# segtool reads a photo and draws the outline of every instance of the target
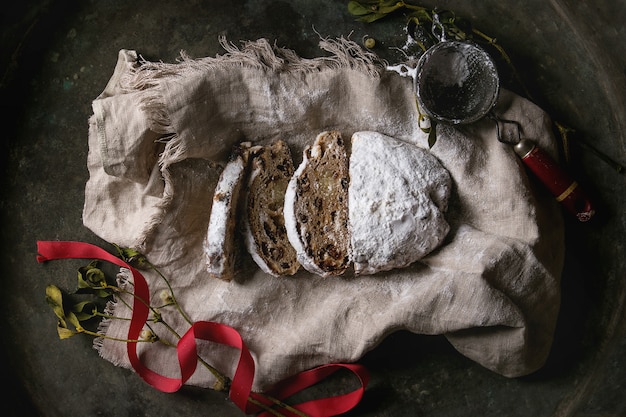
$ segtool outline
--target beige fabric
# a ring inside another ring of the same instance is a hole
[[[367,276],[324,279],[301,271],[293,277],[273,277],[261,272],[249,258],[235,281],[225,282],[208,277],[201,247],[209,219],[212,193],[231,146],[239,141],[266,142],[280,137],[289,143],[295,158],[322,130],[337,129],[347,138],[357,130],[375,131],[427,148],[427,137],[419,130],[411,80],[384,70],[385,65],[350,41],[321,41],[323,58],[303,60],[290,51],[272,48],[266,40],[244,43],[241,49],[225,43],[226,55],[194,60],[184,56],[175,64],[137,62],[134,51],[121,51],[115,72],[105,91],[93,103],[94,114],[90,121],[88,166],[90,174],[85,193],[84,224],[108,242],[138,248],[170,278],[179,302],[193,319],[217,321],[238,328],[257,363],[255,389],[262,389],[289,375],[328,362],[356,361],[394,330],[403,329],[422,334],[444,334],[460,353],[505,376],[520,376],[541,368],[550,348],[559,305],[559,281],[563,258],[563,233],[559,207],[545,191],[530,181],[511,147],[497,142],[494,123],[487,119],[459,130],[440,125],[436,144],[431,151],[450,172],[454,183],[447,218],[452,228],[442,247],[408,268]],[[502,91],[495,111],[503,117],[521,122],[524,134],[552,153],[555,149],[548,116],[535,105],[508,91]],[[175,350],[156,343],[139,345],[143,360],[154,370],[169,376],[179,376]],[[201,342],[201,356],[229,375],[238,352]],[[129,366],[123,343],[99,339],[96,343],[102,357],[118,365]],[[112,319],[101,326],[108,336],[125,338],[128,322]],[[163,317],[182,334],[189,327],[172,308],[162,308]],[[165,285],[155,274],[145,272],[156,304]],[[189,383],[204,386],[211,385],[211,377],[201,366]],[[129,316],[127,308],[120,302],[108,306],[116,316]],[[166,331],[156,326],[162,337],[172,339]]]

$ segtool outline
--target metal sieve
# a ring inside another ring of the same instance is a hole
[[[521,137],[521,126],[517,122],[498,118],[492,111],[498,98],[500,83],[495,62],[485,50],[469,42],[449,41],[445,39],[445,30],[436,13],[433,17],[433,33],[441,41],[430,48],[421,56],[413,73],[414,87],[418,103],[422,111],[432,120],[450,125],[468,124],[479,120],[488,115],[496,122],[497,139],[501,142],[511,145],[524,163],[543,183],[553,194],[557,200],[581,221],[588,221],[596,213],[593,204],[578,184],[544,151],[536,146],[533,141]],[[500,123],[514,125],[518,131],[513,141],[501,137]]]
[[[496,66],[489,54],[481,48],[471,43],[455,41],[448,41],[444,40],[429,49],[420,57],[416,69],[416,95],[421,109],[431,118],[444,123],[453,124],[465,124],[475,122],[488,114],[496,103],[498,96],[500,83]]]

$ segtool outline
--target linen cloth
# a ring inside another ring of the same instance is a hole
[[[85,188],[84,224],[106,241],[138,249],[170,279],[177,300],[193,320],[218,321],[239,330],[257,362],[254,389],[263,389],[288,376],[324,363],[356,361],[394,331],[402,329],[421,334],[443,334],[461,354],[502,375],[513,377],[529,374],[543,366],[551,346],[560,300],[559,284],[564,249],[561,213],[553,197],[529,178],[511,147],[497,141],[495,123],[486,119],[458,129],[439,124],[436,143],[430,150],[450,173],[454,184],[447,216],[451,229],[443,245],[412,266],[370,276],[344,276],[325,279],[302,271],[292,277],[273,277],[262,272],[248,258],[234,281],[226,282],[208,277],[202,247],[210,215],[213,190],[233,144],[243,141],[265,143],[279,138],[288,142],[297,165],[303,148],[323,130],[338,129],[347,140],[354,131],[375,131],[428,149],[428,136],[420,130],[412,80],[385,70],[385,63],[347,39],[321,40],[320,58],[301,59],[293,51],[274,47],[265,39],[235,45],[221,39],[225,54],[195,60],[183,54],[177,63],[147,62],[130,50],[120,51],[114,74],[102,94],[93,101],[93,115],[90,119],[88,167],[90,176]],[[504,89],[494,110],[500,117],[520,122],[523,134],[555,156],[556,148],[548,115],[536,105]],[[151,369],[168,376],[179,376],[175,350],[159,343],[141,343],[141,358]],[[222,372],[232,376],[238,352],[229,348],[199,342],[199,355]],[[102,357],[117,365],[130,367],[123,343],[99,338],[95,344]],[[109,337],[126,338],[127,320],[104,320],[100,329]],[[182,335],[189,326],[172,306],[160,309],[164,319]],[[145,271],[155,305],[166,285],[154,272]],[[208,387],[214,379],[201,365],[188,383]],[[109,312],[120,317],[131,317],[127,306],[120,301],[108,305]],[[161,338],[177,341],[157,324],[152,325]],[[125,270],[119,276],[122,285],[133,287]]]

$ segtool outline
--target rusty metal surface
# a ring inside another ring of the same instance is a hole
[[[54,318],[45,302],[45,286],[52,282],[72,289],[77,265],[70,262],[42,266],[35,263],[36,239],[59,239],[103,243],[81,225],[87,150],[87,120],[91,112],[90,103],[105,86],[120,48],[135,49],[150,60],[174,61],[182,49],[195,58],[221,53],[216,37],[223,34],[233,41],[266,37],[307,57],[318,55],[318,36],[346,36],[359,41],[366,34],[377,39],[377,51],[386,56],[403,43],[403,16],[371,25],[354,22],[343,1],[255,1],[108,1],[44,1],[18,5],[2,13],[2,105],[4,136],[1,146],[1,276],[0,320],[2,343],[0,370],[5,382],[2,394],[4,415],[79,416],[207,415],[238,416],[242,414],[220,393],[188,387],[173,395],[156,392],[128,370],[118,368],[99,358],[88,338],[58,341]],[[349,416],[460,416],[481,414],[485,416],[616,416],[626,414],[623,392],[626,385],[626,318],[623,305],[626,297],[626,177],[581,143],[585,141],[622,164],[626,165],[626,5],[621,0],[584,2],[571,0],[491,1],[428,1],[416,4],[452,9],[506,47],[537,103],[558,120],[576,130],[568,166],[600,203],[600,215],[587,225],[566,219],[567,261],[563,276],[563,300],[553,351],[545,368],[531,376],[509,380],[486,370],[457,354],[443,338],[397,332],[361,360],[373,373],[364,401]],[[341,378],[323,384],[306,395],[329,394],[352,382]]]

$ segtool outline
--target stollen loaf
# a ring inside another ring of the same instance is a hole
[[[239,209],[239,203],[240,195],[246,176],[250,147],[250,143],[246,142],[234,147],[233,153],[221,174],[214,192],[209,223],[206,236],[203,245],[204,254],[208,271],[211,277],[217,278],[228,281],[232,280],[235,274],[236,262],[238,254],[237,245],[238,240],[236,226]]]
[[[276,276],[295,274],[300,267],[295,251],[287,239],[283,212],[283,208],[286,188],[294,172],[294,167],[289,147],[284,141],[278,140],[267,146],[259,146],[252,154],[250,158],[251,169],[250,176],[247,182],[245,210],[243,217],[245,243],[248,251],[256,263],[264,272]]]
[[[450,228],[444,216],[448,206],[451,184],[450,174],[429,151],[376,132],[356,132],[352,137],[349,173],[350,177],[349,194],[349,215],[352,257],[356,274],[371,274],[381,271],[405,267],[428,254],[442,243]]]
[[[296,250],[298,259],[304,268],[310,272],[323,276],[342,275],[350,265],[350,238],[348,224],[348,158],[340,131],[324,131],[317,136],[312,146],[306,147],[303,153],[303,160],[291,179],[286,190],[284,212],[288,240]]]
[[[225,54],[214,57],[194,58],[183,56],[176,63],[146,62],[135,51],[122,51],[110,82],[94,102],[89,125],[88,179],[82,221],[101,239],[141,251],[169,279],[179,305],[194,320],[217,321],[238,330],[255,360],[254,390],[264,391],[288,376],[324,363],[357,361],[396,330],[445,337],[458,352],[499,374],[511,377],[525,375],[541,368],[550,353],[559,310],[564,249],[562,215],[557,201],[529,178],[512,148],[499,142],[492,119],[459,128],[437,125],[437,143],[429,149],[428,135],[420,130],[412,81],[386,70],[386,65],[347,39],[322,39],[323,57],[303,58],[266,40],[249,41],[237,46],[224,41]],[[373,131],[428,150],[447,170],[453,180],[446,219],[451,228],[440,246],[408,267],[355,276],[343,275],[329,280],[302,269],[292,279],[268,275],[246,256],[240,274],[231,282],[208,277],[202,247],[209,222],[213,192],[232,147],[241,141],[252,140],[254,147],[282,137],[296,156],[323,130],[339,130],[348,143],[354,132]],[[503,88],[493,111],[504,119],[520,121],[527,136],[556,158],[559,154],[549,115],[533,103]],[[102,357],[116,365],[130,367],[126,345],[115,340],[128,337],[129,321],[104,319],[95,345]],[[136,348],[146,366],[163,375],[176,376],[181,372],[175,349],[160,343],[142,343]],[[198,355],[226,374],[233,375],[240,351],[210,343],[198,344]],[[190,324],[172,307],[160,310],[173,329],[183,335]],[[120,300],[107,306],[112,315],[129,318],[132,298],[120,293]],[[142,271],[155,300],[165,287],[162,278],[152,270]],[[187,384],[210,387],[216,379],[200,365]],[[156,334],[166,337],[171,333],[159,327]],[[419,355],[410,359],[417,364],[424,361]]]

